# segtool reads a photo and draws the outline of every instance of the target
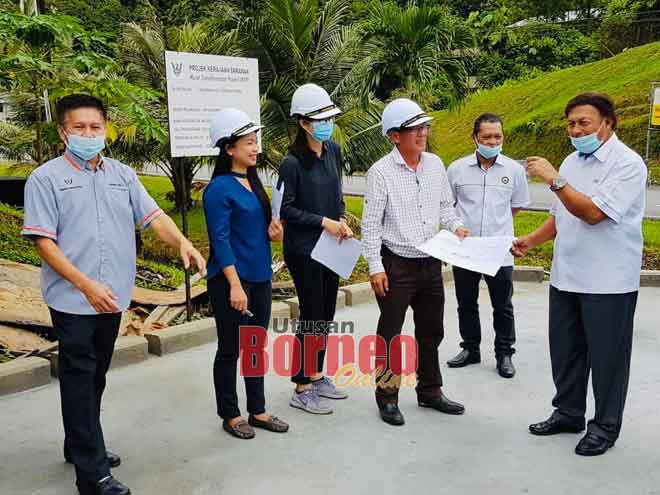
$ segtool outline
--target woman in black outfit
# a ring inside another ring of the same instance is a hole
[[[290,114],[297,120],[299,132],[280,168],[280,183],[284,182],[284,194],[281,210],[281,217],[286,226],[284,234],[284,258],[294,281],[300,306],[299,331],[297,335],[301,350],[300,371],[291,378],[296,387],[289,405],[314,414],[328,414],[333,411],[327,399],[344,399],[349,395],[338,389],[331,380],[322,373],[325,354],[325,341],[329,322],[333,321],[340,278],[335,273],[311,258],[311,253],[323,230],[340,239],[352,237],[353,233],[346,223],[341,178],[342,159],[339,146],[330,140],[333,129],[334,116],[340,113],[324,89],[313,84],[306,84],[297,89],[293,96]],[[303,337],[315,335],[322,337],[322,349],[311,369],[305,369],[305,356],[309,349],[309,340]]]

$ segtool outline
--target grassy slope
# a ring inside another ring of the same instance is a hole
[[[444,111],[436,113],[432,138],[432,149],[442,157],[447,163],[474,150],[470,137],[472,122],[482,112],[493,112],[502,116],[505,123],[506,138],[505,151],[511,156],[517,158],[533,155],[545,156],[558,166],[572,149],[566,135],[563,111],[565,104],[575,95],[584,91],[598,91],[607,93],[614,99],[619,115],[619,134],[625,142],[643,156],[644,152],[648,119],[650,82],[660,79],[660,43],[654,43],[627,51],[615,57],[590,64],[549,73],[528,81],[508,83],[498,88],[479,92],[471,96],[461,108],[453,112]],[[660,147],[660,135],[655,140],[655,155],[658,159]]]

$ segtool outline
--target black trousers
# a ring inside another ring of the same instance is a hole
[[[121,313],[89,315],[77,315],[60,312],[50,308],[52,320],[59,344],[59,376],[62,412],[65,435],[64,447],[75,465],[77,484],[81,493],[86,494],[96,481],[110,474],[100,417],[101,402],[106,383],[106,374],[110,364],[121,319]]]
[[[471,351],[479,351],[481,340],[481,330],[478,301],[480,279],[484,278],[487,284],[493,311],[493,325],[495,332],[495,353],[496,357],[514,354],[515,333],[514,312],[512,301],[513,289],[513,266],[501,268],[494,276],[490,276],[453,266],[455,289],[458,305],[459,329],[462,339],[461,347]]]
[[[381,251],[383,264],[388,278],[389,290],[384,297],[377,297],[380,313],[377,330],[377,334],[385,340],[388,349],[393,338],[401,333],[407,309],[412,307],[417,347],[417,395],[422,396],[431,396],[439,394],[442,383],[442,379],[438,356],[438,348],[444,336],[443,318],[445,301],[441,261],[431,258],[416,259],[400,257],[383,247]],[[382,387],[378,386],[376,390],[376,400],[379,405],[389,402],[397,403],[399,387]],[[391,372],[388,354],[383,372],[377,379]]]
[[[579,423],[584,421],[588,380],[591,371],[595,401],[595,415],[588,425],[588,431],[615,442],[620,432],[629,379],[634,316],[638,292],[620,294],[586,294],[561,291],[551,286],[549,296],[549,335],[552,370],[556,391],[552,404],[556,409],[554,415],[566,418]]]
[[[300,354],[301,360],[299,372],[292,377],[292,382],[299,384],[307,384],[311,382],[310,374],[305,372],[306,353],[305,336],[316,335],[322,339],[322,345],[314,346],[313,349],[318,349],[315,369],[310,371],[321,373],[324,365],[328,324],[334,320],[339,283],[339,276],[307,255],[285,253],[285,261],[294,281],[299,302],[300,312],[297,336],[300,346]]]
[[[240,329],[241,325],[258,326],[267,330],[270,318],[272,294],[271,282],[255,283],[241,282],[248,299],[248,308],[254,316],[250,317],[232,308],[230,304],[230,286],[225,276],[221,274],[208,280],[208,291],[215,318],[218,337],[218,345],[214,362],[213,374],[217,412],[220,417],[227,420],[241,415],[236,390],[237,368],[240,351]],[[247,400],[247,412],[253,415],[265,413],[264,377],[249,377],[244,377]]]

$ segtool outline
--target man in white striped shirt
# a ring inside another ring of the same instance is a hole
[[[397,99],[387,105],[383,113],[383,134],[388,136],[395,146],[393,151],[370,167],[362,221],[362,240],[369,267],[371,282],[381,312],[377,332],[385,341],[388,347],[393,338],[400,334],[408,307],[413,309],[417,347],[417,396],[419,406],[430,407],[448,414],[461,414],[465,411],[462,405],[449,400],[442,392],[442,380],[437,352],[444,333],[443,323],[444,293],[440,261],[432,258],[417,249],[419,245],[433,237],[441,224],[461,238],[469,234],[454,210],[454,200],[443,163],[440,158],[426,151],[430,117],[415,103],[406,99]],[[383,421],[395,425],[404,425],[404,419],[398,407],[398,387],[390,372],[388,355],[379,376],[379,385],[376,390],[376,400]]]

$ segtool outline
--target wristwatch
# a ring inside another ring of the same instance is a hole
[[[554,192],[556,192],[560,190],[565,187],[568,183],[568,182],[565,178],[561,176],[557,176],[552,182],[550,186],[550,190]]]

